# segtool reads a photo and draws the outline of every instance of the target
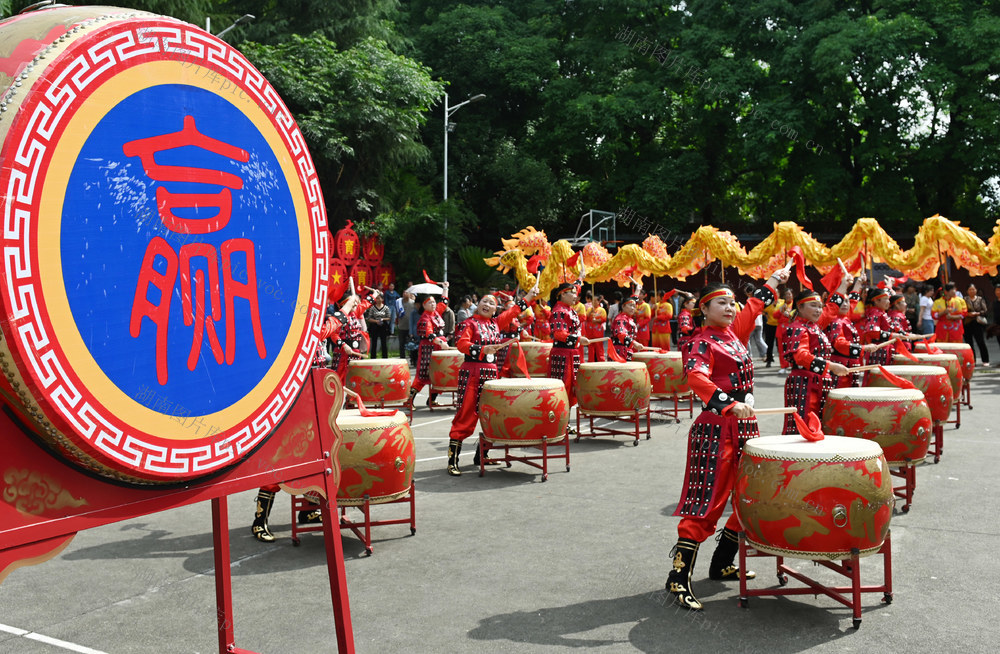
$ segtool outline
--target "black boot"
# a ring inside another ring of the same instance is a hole
[[[427,404],[428,408],[432,409],[435,408],[440,407],[436,400],[439,394],[431,392],[428,397]]]
[[[713,580],[740,580],[740,570],[735,564],[735,560],[739,547],[739,540],[738,533],[725,527],[716,539],[718,543],[711,560],[709,572],[709,578]],[[748,579],[753,579],[756,575],[751,570],[742,574]]]
[[[489,452],[491,448],[487,447],[483,447],[483,457],[485,460],[484,466],[497,466],[502,465],[500,461],[489,459]],[[480,450],[478,444],[475,450],[473,463],[475,467],[480,467]]]
[[[310,508],[298,512],[298,524],[322,524],[322,513],[320,503],[317,498],[307,495],[303,497],[310,503]]]
[[[699,543],[690,539],[680,538],[672,551],[673,555],[673,570],[669,573],[665,588],[674,596],[676,604],[691,610],[702,610],[704,605],[694,596],[691,581],[692,572],[696,561]]]
[[[256,501],[256,506],[255,517],[251,529],[252,533],[257,540],[263,542],[274,542],[275,538],[269,530],[267,522],[273,504],[275,493],[266,491],[259,491]]]
[[[409,392],[409,396],[408,400],[404,404],[404,408],[412,408],[414,400],[419,391],[415,389],[411,388]]]
[[[459,456],[462,446],[461,440],[451,439],[449,443],[448,466],[447,470],[449,475],[458,476],[462,474],[459,468]]]

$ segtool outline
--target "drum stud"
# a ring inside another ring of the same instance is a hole
[[[330,452],[328,451],[324,451],[323,454],[323,458],[329,458],[330,456]]]
[[[333,472],[331,468],[327,468],[326,470],[325,468],[325,473],[327,476],[332,475],[332,471]]]
[[[554,411],[550,411],[548,414],[548,418],[549,422],[554,422],[556,417]]]
[[[832,514],[834,525],[840,528],[846,526],[848,519],[847,511],[846,507],[840,504],[834,506]]]

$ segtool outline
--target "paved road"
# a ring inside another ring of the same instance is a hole
[[[736,585],[707,580],[709,546],[695,569],[695,589],[707,608],[701,616],[677,610],[659,594],[669,567],[667,552],[676,538],[677,518],[671,517],[679,494],[689,418],[678,425],[654,423],[651,439],[634,448],[626,438],[584,441],[572,447],[572,472],[556,469],[545,484],[526,466],[490,470],[484,479],[472,474],[471,453],[462,455],[467,474],[455,479],[444,474],[450,412],[418,410],[415,417],[418,532],[412,537],[406,525],[379,528],[370,558],[353,535],[343,536],[355,640],[358,652],[721,652],[994,652],[1000,630],[996,552],[1000,550],[999,502],[996,491],[1000,371],[977,370],[973,391],[974,410],[963,412],[961,430],[946,429],[946,453],[940,464],[920,467],[913,511],[894,514],[892,526],[895,603],[884,605],[877,594],[865,595],[862,627],[853,631],[850,610],[825,597],[753,598],[748,609],[738,608]],[[210,504],[204,503],[84,532],[54,561],[14,571],[0,587],[0,653],[108,652],[207,653],[216,652]],[[280,496],[271,521],[279,542],[261,545],[249,535],[254,493],[232,496],[230,504],[237,644],[263,654],[336,652],[321,536],[306,534],[300,547],[291,546],[289,501]],[[757,372],[758,407],[779,405],[784,378],[771,368]],[[773,562],[757,561],[758,587],[774,585]],[[881,570],[878,557],[862,561],[864,580],[877,584]],[[780,433],[779,417],[761,418],[761,433]],[[822,580],[834,578],[807,561],[795,565]],[[13,632],[20,630],[66,641],[54,646]],[[376,507],[382,517],[402,514],[401,507]]]

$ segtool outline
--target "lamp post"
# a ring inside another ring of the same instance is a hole
[[[255,15],[245,14],[239,18],[228,27],[224,29],[214,36],[221,38],[227,33],[238,26],[249,22],[255,19]],[[206,16],[206,31],[211,31],[210,24],[210,18]]]
[[[460,108],[469,103],[478,101],[486,98],[485,94],[477,94],[458,104],[450,107],[448,103],[449,98],[447,92],[444,95],[444,169],[443,198],[446,202],[448,198],[448,136],[450,129],[450,117]],[[447,214],[444,215],[444,240],[443,281],[448,281],[448,252],[447,239],[448,223]]]

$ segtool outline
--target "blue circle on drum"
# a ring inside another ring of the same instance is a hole
[[[224,410],[250,393],[272,367],[298,313],[304,315],[306,308],[297,306],[300,278],[300,229],[289,184],[270,145],[254,122],[223,97],[198,87],[168,83],[138,91],[107,112],[87,138],[70,175],[61,220],[61,266],[71,314],[84,343],[103,373],[126,395],[157,412],[175,416],[197,416]]]

